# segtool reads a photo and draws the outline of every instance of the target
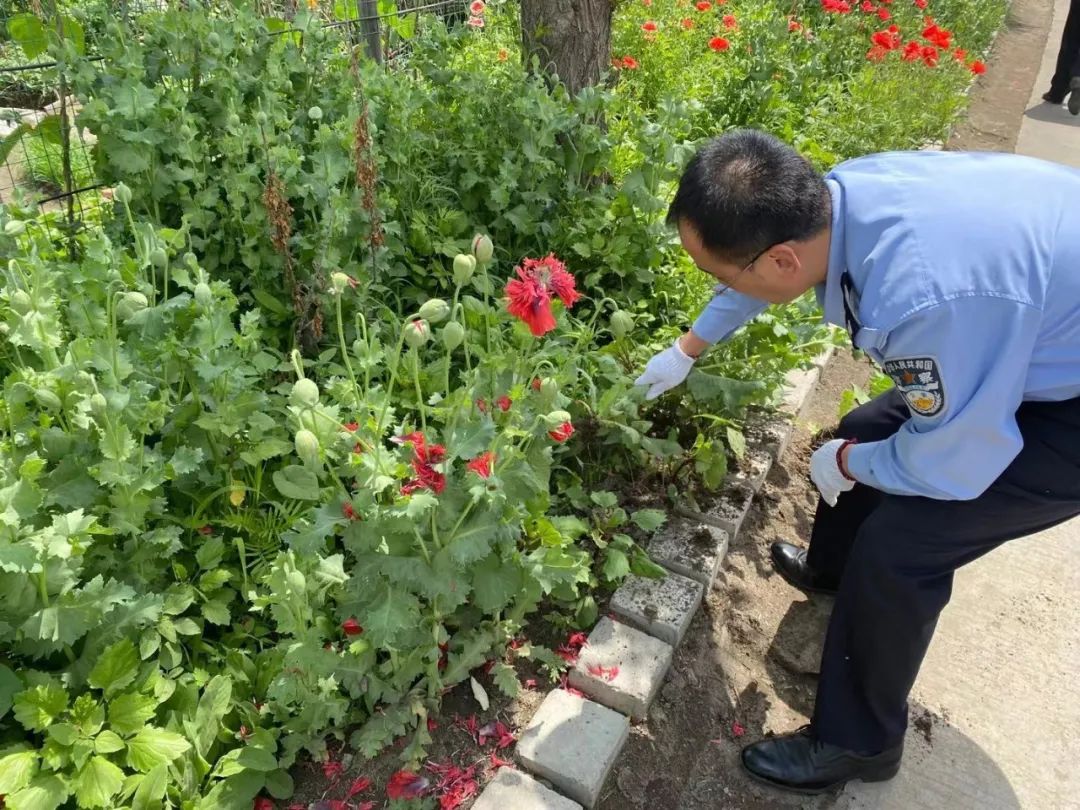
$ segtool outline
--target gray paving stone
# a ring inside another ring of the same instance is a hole
[[[519,739],[516,755],[528,769],[555,785],[559,790],[587,808],[593,808],[598,800],[602,787],[629,734],[629,720],[622,715],[595,702],[575,696],[564,690],[557,689],[549,693]]]
[[[710,524],[718,527],[725,531],[731,537],[737,536],[748,513],[751,508],[755,491],[744,483],[740,484],[729,478],[719,501],[709,510]]]
[[[781,402],[781,410],[798,418],[811,393],[816,385],[821,373],[821,367],[815,366],[808,369],[794,369],[787,374],[785,380],[786,391]]]
[[[702,599],[704,589],[701,583],[677,574],[669,574],[664,579],[649,579],[633,576],[627,578],[613,596],[610,607],[613,612],[633,626],[674,646],[679,644],[690,624]]]
[[[645,719],[652,701],[661,686],[672,661],[673,649],[671,645],[605,616],[594,628],[569,677],[572,686],[588,694],[600,703],[636,719]],[[603,668],[599,674],[595,668]]]
[[[648,553],[653,560],[671,571],[698,581],[706,588],[711,587],[728,548],[729,538],[728,533],[713,525],[677,517],[668,524],[649,544]]]
[[[729,485],[742,488],[748,488],[754,492],[759,491],[770,471],[773,461],[772,456],[762,448],[754,448],[747,451],[745,459],[739,463],[740,469],[728,477]]]
[[[564,797],[520,771],[505,767],[500,769],[473,806],[471,810],[581,810],[581,804]]]

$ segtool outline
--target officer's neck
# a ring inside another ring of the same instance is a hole
[[[805,280],[808,290],[825,283],[828,273],[829,260],[831,243],[831,227],[827,227],[824,231],[805,241],[797,243],[796,251],[800,261],[806,273]]]

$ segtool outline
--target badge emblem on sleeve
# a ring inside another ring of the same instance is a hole
[[[945,394],[936,358],[923,356],[885,360],[884,371],[891,378],[902,395],[913,414],[931,418],[941,412],[945,405]]]

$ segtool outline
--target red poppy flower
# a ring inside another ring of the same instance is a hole
[[[394,773],[387,785],[387,794],[390,799],[410,799],[418,797],[427,789],[430,783],[428,779],[406,770],[402,770]]]
[[[872,13],[876,11],[876,8],[873,3],[869,0],[863,0],[861,6],[861,10],[865,13]]]
[[[734,29],[738,27],[737,21],[734,15],[729,14],[722,17],[722,22],[725,27],[729,29]]]
[[[503,413],[509,411],[512,406],[512,399],[508,396],[504,395],[499,398],[496,402],[496,404]]]
[[[486,479],[490,477],[494,456],[492,452],[488,451],[468,462],[466,465],[467,470],[474,472],[482,478]]]
[[[984,62],[977,60],[973,60],[969,66],[972,73],[976,75],[981,75],[986,73],[987,68]]]
[[[211,525],[205,525],[198,528],[197,531],[200,535],[205,536],[209,536],[213,534],[213,529]]]
[[[873,44],[887,51],[898,49],[901,44],[901,38],[898,32],[889,31],[875,32],[871,38]]]
[[[914,41],[910,41],[905,45],[902,57],[904,61],[917,61],[921,56],[922,49],[918,42]]]
[[[867,52],[866,57],[869,61],[880,62],[886,58],[888,51],[889,50],[879,45],[875,45]]]
[[[956,60],[962,62],[966,60],[967,54],[966,50],[958,47],[953,51],[953,55]]]
[[[574,433],[574,428],[570,422],[566,422],[549,433],[550,438],[559,443],[562,443],[568,440]]]
[[[728,50],[730,46],[730,41],[722,37],[714,37],[709,42],[709,48],[716,52],[720,52]]]
[[[486,8],[486,4],[481,0],[474,0],[470,5],[470,11],[472,15],[482,15]]]
[[[797,21],[792,19],[788,23],[788,28],[789,32],[794,32],[798,31],[802,29],[802,24]]]
[[[928,5],[927,0],[914,0],[914,4],[917,8],[921,9],[925,9]]]
[[[649,20],[642,24],[642,30],[648,33],[654,33],[658,30],[658,26],[656,22],[651,20]]]
[[[621,65],[622,69],[635,70],[639,68],[639,62],[631,56],[624,56],[621,61]]]
[[[845,0],[821,0],[821,5],[823,10],[828,13],[847,14],[851,12],[851,5]]]
[[[342,622],[341,626],[344,633],[348,636],[355,636],[363,633],[363,628],[355,618],[348,618]]]
[[[347,797],[350,800],[357,795],[370,788],[372,784],[371,780],[363,777],[361,777],[354,780],[350,786]]]
[[[253,804],[253,810],[275,810],[276,806],[273,801],[265,797],[256,797]]]
[[[485,24],[483,17],[471,16],[467,22],[468,25],[475,28],[483,28]]]
[[[551,308],[551,298],[554,293],[568,309],[581,297],[576,290],[573,277],[553,254],[541,259],[525,259],[520,267],[515,268],[518,278],[508,282],[506,290],[509,299],[508,312],[525,322],[534,336],[541,336],[554,329],[556,324]]]
[[[696,3],[696,9],[700,12],[706,12],[712,9],[712,3],[707,0],[702,0]]]
[[[329,780],[337,780],[344,771],[344,765],[339,761],[329,760],[322,764],[325,778]]]
[[[886,8],[882,7],[877,10],[877,14],[881,20],[885,21],[891,19],[891,14]]]
[[[503,48],[500,48],[497,54],[498,61],[503,62],[507,61],[509,55],[507,49]]]
[[[538,392],[541,390],[542,384],[540,378],[534,378],[531,383],[531,386],[534,391]]]
[[[940,49],[949,49],[952,45],[951,40],[952,34],[949,30],[941,29],[936,23],[932,23],[923,30],[922,37]]]
[[[646,7],[651,7],[653,3],[653,0],[643,0],[643,5]]]
[[[356,521],[360,519],[351,502],[345,502],[342,508],[343,514],[349,521]]]
[[[939,53],[937,49],[931,46],[924,46],[920,54],[925,65],[929,67],[936,67],[938,63]]]
[[[694,21],[690,18],[683,18],[681,21],[681,25],[683,29],[687,30],[691,30],[694,26]]]

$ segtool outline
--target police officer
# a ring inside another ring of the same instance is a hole
[[[1072,0],[1064,27],[1054,75],[1051,80],[1050,90],[1043,94],[1042,98],[1049,103],[1057,105],[1068,99],[1068,109],[1074,115],[1080,115],[1080,0]]]
[[[799,792],[822,792],[852,779],[886,780],[899,769],[907,720],[907,699],[941,612],[950,597],[954,571],[1008,540],[1040,531],[1080,514],[1080,207],[1080,171],[1009,154],[926,152],[878,154],[843,163],[823,177],[785,143],[758,131],[733,131],[706,144],[688,163],[668,215],[697,266],[720,281],[715,296],[687,333],[650,361],[638,381],[653,398],[684,381],[698,356],[772,303],[789,302],[814,288],[826,321],[846,328],[854,344],[879,364],[895,383],[894,389],[844,417],[834,437],[812,455],[810,473],[821,495],[808,551],[780,541],[771,548],[774,567],[789,583],[808,592],[835,594],[811,725],[746,747],[741,758],[751,776]]]

